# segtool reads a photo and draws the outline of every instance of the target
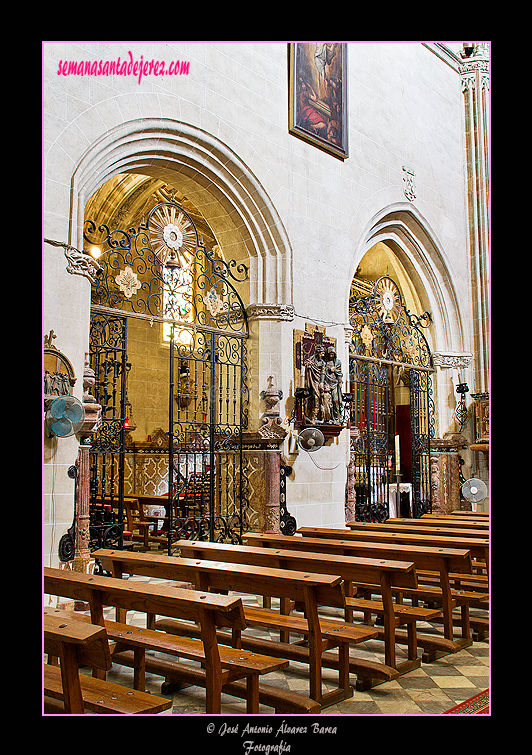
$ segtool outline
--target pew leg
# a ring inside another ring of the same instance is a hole
[[[345,691],[350,691],[349,661],[349,643],[341,643],[338,648],[339,664],[339,688]]]
[[[416,622],[412,621],[407,624],[407,637],[408,659],[411,660],[417,660],[417,629]]]
[[[246,712],[249,714],[257,714],[259,711],[259,678],[258,674],[254,674],[247,677],[246,684]]]
[[[470,621],[469,604],[463,604],[460,608],[461,616],[461,620],[462,630],[461,632],[462,638],[470,639],[471,633]]]
[[[206,714],[221,714],[221,675],[211,668],[206,668]]]
[[[63,643],[63,649],[62,647],[61,673],[63,692],[63,697],[65,713],[70,714],[84,714],[84,707],[78,668],[77,652],[75,646],[69,643]]]
[[[134,689],[142,691],[145,691],[145,652],[144,648],[134,648]]]

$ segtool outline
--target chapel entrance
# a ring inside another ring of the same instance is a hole
[[[94,398],[102,407],[102,423],[92,442],[90,481],[90,548],[123,546],[130,505],[137,508],[147,501],[159,509],[146,525],[152,538],[172,552],[172,543],[181,538],[239,542],[246,527],[247,488],[242,457],[242,435],[248,405],[245,375],[247,324],[245,309],[237,288],[247,277],[247,268],[225,260],[220,248],[200,232],[197,219],[171,196],[159,190],[145,207],[138,225],[112,230],[108,224],[87,219],[84,228],[85,243],[99,250],[98,262],[101,268],[92,289],[89,361],[95,375]]]
[[[346,519],[383,522],[391,516],[419,517],[424,513],[431,511],[430,440],[434,435],[434,407],[431,375],[433,371],[431,353],[422,329],[431,324],[428,313],[417,316],[406,310],[399,288],[393,279],[386,275],[381,277],[365,291],[355,290],[350,298],[350,324],[353,329],[349,358],[349,386],[353,399],[351,404],[350,457],[346,495]]]

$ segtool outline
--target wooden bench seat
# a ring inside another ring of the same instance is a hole
[[[390,530],[397,533],[414,534],[419,534],[425,536],[430,536],[437,535],[441,537],[464,538],[474,539],[475,538],[487,538],[488,532],[484,529],[479,530],[465,527],[448,527],[440,523],[432,524],[425,522],[421,523],[417,520],[413,519],[404,520],[400,522],[389,519],[384,523],[370,522],[346,522],[347,527],[352,531],[386,532]]]
[[[346,596],[346,620],[352,621],[352,608],[359,605],[352,602],[353,584],[370,581],[380,585],[384,596],[379,615],[383,616],[386,629],[385,640],[385,665],[394,668],[401,674],[418,667],[421,662],[417,655],[416,622],[422,617],[424,621],[437,616],[442,612],[432,609],[413,609],[393,603],[391,589],[418,586],[413,562],[395,560],[306,553],[284,549],[267,549],[249,545],[243,546],[221,543],[208,543],[196,541],[181,540],[174,543],[184,557],[208,559],[222,559],[227,561],[303,571],[340,574],[344,581]],[[397,664],[395,648],[395,628],[406,624],[409,634],[408,661]],[[374,678],[375,664],[366,669],[362,660],[356,669],[357,679],[357,689],[365,689],[377,682],[383,681],[382,677]],[[350,668],[353,674],[356,664],[355,660]],[[369,617],[365,616],[364,622],[370,623]]]
[[[416,546],[432,548],[442,553],[445,548],[462,550],[467,549],[473,559],[463,568],[458,568],[450,562],[446,566],[446,575],[442,577],[442,565],[437,569],[441,593],[436,590],[432,592],[432,604],[437,600],[444,601],[442,608],[444,614],[445,636],[452,637],[452,608],[456,607],[460,608],[460,619],[454,619],[454,623],[462,628],[462,642],[471,642],[471,624],[469,614],[469,605],[479,605],[479,601],[487,604],[489,597],[487,591],[481,600],[477,590],[466,590],[461,586],[453,587],[449,574],[456,572],[469,576],[475,572],[475,565],[485,566],[488,575],[489,551],[489,540],[478,536],[472,537],[442,537],[431,529],[426,533],[410,533],[382,530],[354,529],[344,530],[325,528],[302,528],[298,531],[304,536],[344,539],[367,543],[398,543],[407,547]],[[477,633],[477,637],[486,637],[486,624],[476,622],[477,628],[482,634]],[[421,593],[423,585],[419,585],[417,596],[421,599],[429,599]],[[410,591],[410,598],[416,598],[415,594]],[[447,596],[443,594],[444,590],[449,592]],[[422,569],[417,563],[416,568]],[[430,571],[432,567],[425,567]],[[432,570],[436,571],[433,564]],[[452,579],[456,582],[456,576]]]
[[[440,518],[426,518],[422,517],[417,519],[407,518],[390,518],[386,520],[385,524],[389,524],[390,526],[403,525],[419,527],[441,528],[447,530],[457,531],[464,530],[478,532],[482,533],[482,536],[488,536],[489,532],[489,522],[469,519],[462,519],[450,516],[444,519]]]
[[[85,665],[104,671],[112,669],[108,638],[105,628],[81,622],[77,618],[60,616],[45,612],[44,617],[44,652],[52,659],[58,658],[60,665],[56,665],[52,662],[44,665],[44,678],[45,712],[51,708],[52,712],[63,712],[67,714],[83,714],[87,711],[103,714],[156,714],[169,709],[172,704],[170,700],[108,682],[101,679],[80,674],[79,667]],[[54,703],[47,702],[47,698],[52,698]]]
[[[195,622],[200,628],[200,642],[194,647],[189,643],[186,657],[195,659],[205,667],[195,682],[206,688],[206,713],[220,713],[221,693],[224,683],[245,679],[246,687],[247,713],[258,713],[259,676],[287,665],[276,658],[265,659],[258,665],[251,654],[242,650],[239,663],[228,661],[222,665],[216,634],[217,627],[227,627],[238,633],[247,626],[244,615],[241,599],[190,590],[136,582],[44,567],[44,589],[46,593],[90,603],[91,623],[108,628],[103,615],[103,605],[114,606],[124,611],[132,610]],[[171,652],[175,649],[161,631],[161,637],[119,621],[119,627],[109,625],[108,631],[116,631],[114,651],[119,652],[124,648],[132,648],[134,657],[135,687],[143,686],[146,663],[145,650],[156,646],[160,652]],[[172,673],[174,678],[186,675],[187,669],[172,659]]]
[[[471,557],[469,551],[464,549],[403,544],[398,542],[358,541],[351,537],[328,539],[324,537],[298,536],[289,537],[264,533],[246,533],[244,537],[248,545],[277,549],[282,548],[310,552],[390,559],[411,560],[414,564],[417,571],[424,569],[438,572],[440,576],[440,591],[436,596],[442,611],[443,637],[418,633],[417,638],[418,645],[425,651],[422,660],[429,661],[446,654],[455,652],[472,643],[468,615],[470,611],[467,602],[463,596],[460,614],[466,618],[459,637],[455,636],[453,625],[453,610],[457,604],[452,594],[448,575],[450,571],[466,575],[471,574]],[[396,642],[400,644],[408,644],[408,636],[397,629],[396,634]],[[371,595],[366,590],[365,598]],[[397,594],[397,599],[401,601],[401,596]]]
[[[465,549],[469,551],[472,558],[483,562],[488,570],[489,564],[489,538],[477,536],[471,537],[463,537],[443,536],[431,531],[424,533],[397,532],[389,528],[385,530],[353,529],[320,528],[314,527],[303,527],[298,529],[298,533],[306,537],[363,541],[370,543],[399,543],[409,545],[416,545],[440,548]]]
[[[337,622],[334,627],[321,625],[317,608],[320,603],[345,607],[345,595],[341,576],[251,566],[253,565],[148,554],[129,553],[101,549],[92,553],[113,575],[136,574],[171,580],[184,578],[204,590],[219,590],[251,595],[265,595],[303,603],[306,620],[297,622],[296,617],[259,613],[268,609],[243,609],[247,623],[263,626],[267,623],[270,628],[300,634],[306,638],[309,647],[302,648],[309,666],[309,696],[324,707],[352,696],[353,690],[349,682],[349,646],[378,635],[370,626],[354,633],[352,624]],[[338,688],[327,693],[322,690],[322,653],[333,648],[338,648]],[[249,636],[233,632],[232,643],[241,647],[262,647],[262,652],[283,657],[285,643],[273,643],[265,639],[260,646],[255,637],[249,645]],[[171,632],[174,625],[176,632],[182,631],[182,626],[165,619],[159,621],[152,617],[152,626]]]

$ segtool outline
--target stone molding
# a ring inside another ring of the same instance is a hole
[[[246,307],[246,312],[249,319],[275,320],[282,321],[290,321],[294,319],[295,315],[294,306],[287,304],[253,304]]]
[[[472,358],[472,353],[468,352],[445,352],[441,351],[432,353],[433,365],[442,369],[447,369],[451,368],[455,369],[462,368],[466,368],[470,366]]]
[[[91,283],[95,283],[97,271],[101,269],[100,264],[86,254],[84,254],[74,247],[66,243],[47,239],[45,237],[44,242],[56,247],[63,247],[67,263],[67,272],[74,274],[80,275],[89,279]]]

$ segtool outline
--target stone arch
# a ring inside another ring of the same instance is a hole
[[[464,325],[467,314],[461,304],[444,251],[429,223],[413,205],[398,202],[384,207],[372,217],[361,231],[357,248],[352,263],[350,283],[364,255],[381,242],[387,246],[397,258],[414,291],[421,310],[430,312],[432,322],[426,334],[431,352],[468,352],[468,345],[465,341],[467,329]],[[451,425],[456,400],[451,379],[451,372],[443,374],[436,368],[433,381],[436,412],[435,420],[437,432],[442,433]]]
[[[381,242],[391,249],[403,267],[411,282],[423,309],[431,313],[433,324],[431,328],[431,351],[460,351],[466,348],[463,321],[464,314],[461,310],[458,295],[441,246],[427,221],[415,207],[402,203],[385,207],[371,219],[361,233],[357,249],[353,259],[350,283],[364,255],[377,244]]]
[[[72,179],[72,221],[70,231],[71,243],[81,249],[84,207],[90,196],[111,177],[120,173],[138,173],[160,178],[168,182],[175,176],[183,190],[203,215],[219,239],[223,237],[223,247],[228,258],[246,262],[250,270],[249,304],[292,304],[291,249],[283,224],[271,200],[258,179],[241,159],[226,145],[206,131],[176,120],[157,118],[139,118],[113,127],[88,147],[77,164]]]

